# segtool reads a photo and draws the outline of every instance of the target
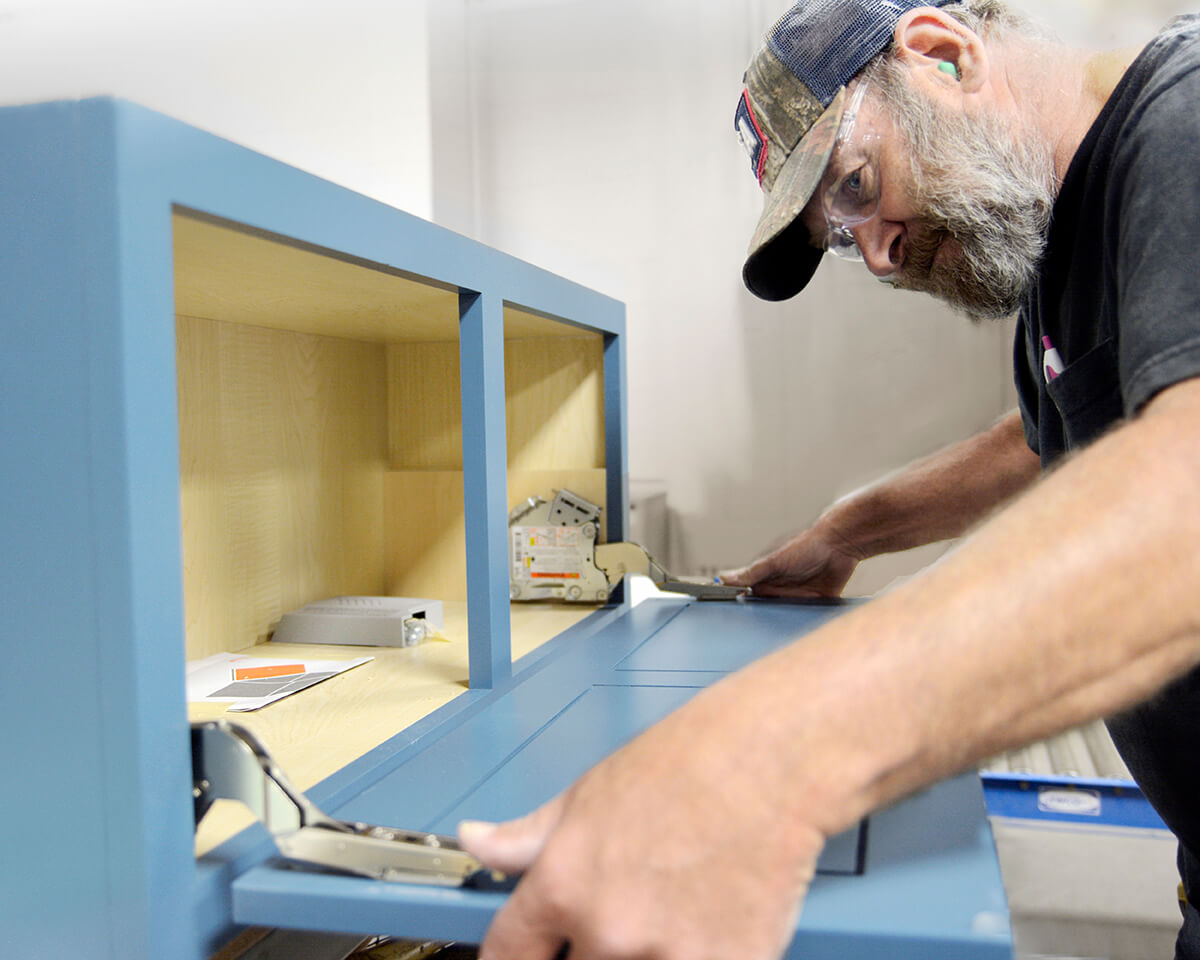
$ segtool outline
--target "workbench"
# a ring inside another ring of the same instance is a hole
[[[523,813],[709,682],[838,614],[841,608],[660,599],[589,606],[509,605],[506,519],[512,504],[565,487],[604,507],[606,539],[625,539],[628,527],[624,308],[617,302],[472,241],[132,104],[104,99],[0,109],[0,294],[7,336],[3,354],[5,606],[4,871],[0,936],[10,957],[53,956],[62,941],[84,957],[201,960],[248,925],[469,940],[480,936],[504,894],[327,875],[278,863],[264,832],[236,810],[218,810],[194,833],[188,720],[212,718],[214,709],[185,703],[185,661],[264,645],[283,612],[336,595],[435,597],[447,605],[445,636],[408,649],[371,651],[377,659],[247,718],[299,786],[331,815],[447,833],[461,816],[495,819]],[[977,779],[964,776],[906,800],[830,846],[789,956],[995,959],[1012,955],[1005,902]],[[321,659],[363,654],[331,646]]]

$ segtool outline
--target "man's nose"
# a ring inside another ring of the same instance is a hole
[[[884,220],[877,216],[851,230],[866,265],[871,272],[878,277],[886,277],[895,273],[902,267],[905,251],[905,236],[903,224],[897,222]]]

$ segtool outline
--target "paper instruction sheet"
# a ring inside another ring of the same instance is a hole
[[[295,658],[267,658],[228,653],[221,653],[187,664],[186,676],[188,702],[229,702],[228,712],[247,712],[256,710],[315,684],[374,659],[367,656],[349,660],[299,660]]]

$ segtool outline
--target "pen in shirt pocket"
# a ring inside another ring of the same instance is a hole
[[[1043,336],[1042,341],[1044,349],[1043,358],[1043,371],[1046,382],[1048,383],[1062,373],[1064,367],[1061,357],[1048,336]]]

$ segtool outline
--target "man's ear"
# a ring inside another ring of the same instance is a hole
[[[963,93],[974,93],[984,84],[990,66],[982,38],[952,16],[935,7],[921,7],[906,12],[897,23],[894,34],[895,45],[899,58],[914,70],[914,78],[943,90],[949,85],[957,84]],[[950,64],[955,69],[951,70],[943,64]]]

